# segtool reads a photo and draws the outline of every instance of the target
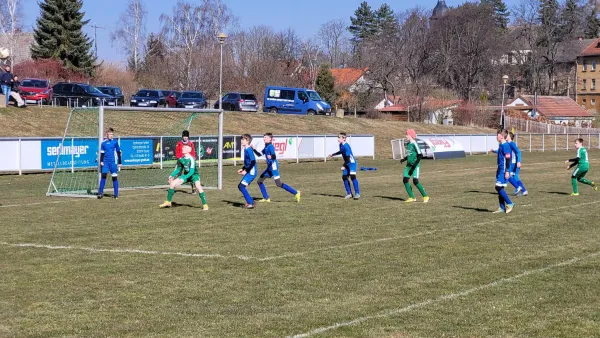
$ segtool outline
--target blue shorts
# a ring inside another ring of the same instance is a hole
[[[274,180],[280,179],[280,174],[278,168],[278,164],[277,162],[273,162],[268,167],[261,175],[260,177],[265,178],[271,178],[276,179]]]
[[[257,171],[255,166],[254,168],[251,169],[249,173],[248,171],[239,183],[245,186],[251,185],[249,184],[253,182],[257,175]]]
[[[501,172],[497,172],[496,185],[498,187],[506,187],[508,183],[508,179],[505,179],[505,177],[504,172],[500,173]]]
[[[349,163],[348,165],[344,165],[343,176],[356,175],[357,171],[357,163],[355,162],[353,163]]]
[[[103,174],[107,174],[110,172],[112,177],[114,177],[118,176],[118,167],[116,163],[112,163],[104,162],[104,164],[101,169],[101,173]]]

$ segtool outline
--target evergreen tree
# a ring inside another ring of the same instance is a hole
[[[507,6],[503,0],[481,0],[481,4],[490,6],[493,10],[494,14],[495,25],[502,29],[507,29],[509,21],[510,13]]]
[[[81,0],[45,0],[39,3],[41,14],[37,20],[36,27],[34,30],[34,38],[36,43],[31,47],[32,59],[46,59],[51,58],[60,60],[67,69],[87,75],[92,77],[95,67],[96,59],[91,52],[92,44],[91,40],[83,33],[82,28],[84,25],[88,24],[89,20],[83,20],[84,14],[81,10],[83,4]]]
[[[375,30],[377,33],[392,30],[396,30],[397,26],[397,21],[393,11],[388,4],[384,3],[375,13]]]
[[[331,72],[330,65],[326,64],[320,65],[320,68],[316,80],[315,88],[316,90],[324,100],[331,104],[335,102],[336,98],[335,87],[335,80]]]
[[[566,37],[573,37],[573,35],[577,35],[580,25],[580,10],[577,0],[567,0],[563,12],[562,17],[563,21],[561,24],[562,35]]]
[[[363,1],[359,7],[355,12],[353,17],[350,18],[351,24],[348,29],[353,36],[352,41],[354,42],[355,46],[365,39],[375,35],[377,31],[376,26],[376,14],[371,8],[366,1]]]
[[[538,11],[540,25],[538,29],[540,34],[539,35],[538,45],[542,47],[549,47],[562,40],[560,25],[562,20],[560,17],[560,7],[557,0],[540,0],[540,7]]]
[[[598,38],[600,33],[600,19],[599,21],[597,10],[595,6],[593,6],[589,16],[587,17],[586,24],[584,32],[585,38],[590,39]]]

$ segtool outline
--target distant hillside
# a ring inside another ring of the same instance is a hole
[[[276,134],[336,134],[343,131],[349,134],[373,134],[376,139],[376,151],[377,157],[384,158],[391,157],[391,147],[390,140],[403,137],[406,129],[411,128],[422,134],[466,134],[495,133],[492,129],[424,124],[382,120],[313,116],[276,115],[261,113],[245,113],[227,112],[225,116],[224,133],[229,134],[240,134],[244,133],[261,134],[268,132]],[[62,136],[64,131],[69,112],[67,108],[46,108],[32,107],[25,109],[10,108],[0,109],[0,137],[21,137]],[[217,134],[217,120],[213,114],[194,120],[191,130],[205,130],[211,134]],[[123,118],[121,122],[131,126],[147,124],[137,120],[134,116],[123,113]],[[160,135],[160,123],[156,121],[153,125],[154,132]],[[164,114],[161,118],[167,120],[171,118],[169,114]]]

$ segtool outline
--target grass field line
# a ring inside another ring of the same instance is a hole
[[[339,249],[344,249],[354,247],[398,240],[425,236],[443,232],[450,232],[478,226],[487,225],[507,220],[503,218],[498,218],[492,220],[466,225],[440,229],[431,230],[407,235],[397,236],[377,239],[347,244],[333,246],[316,249],[303,252],[298,252],[269,257],[259,258],[258,261],[268,261],[286,258],[298,257],[314,253]],[[528,214],[538,214],[555,210],[567,209],[600,203],[600,201],[592,201],[594,202],[589,202],[572,205],[542,209],[528,212]]]
[[[231,259],[236,259],[244,261],[253,261],[264,262],[287,258],[304,256],[310,254],[320,252],[354,247],[411,238],[420,237],[443,232],[449,232],[505,221],[504,217],[465,226],[459,226],[448,228],[433,230],[406,235],[383,238],[341,245],[327,247],[301,252],[296,252],[275,256],[265,257],[261,258],[257,257],[242,255],[224,255],[216,253],[195,253],[175,252],[120,248],[112,249],[72,246],[68,245],[54,245],[34,243],[16,243],[0,242],[2,246],[25,248],[33,248],[53,250],[63,250],[84,251],[94,253],[144,254],[149,255],[176,256],[198,258]],[[600,201],[596,201],[572,205],[550,208],[529,212],[529,214],[538,214],[554,210],[558,210],[583,206],[600,203]]]
[[[402,308],[398,308],[373,315],[358,318],[345,322],[341,322],[315,329],[306,333],[289,336],[287,338],[304,338],[309,337],[344,327],[357,325],[369,320],[386,318],[405,313],[431,305],[464,297],[477,292],[511,283],[528,276],[540,274],[554,269],[569,266],[585,260],[593,259],[600,256],[600,251],[599,251],[580,258],[574,258],[553,264],[540,268],[531,270],[527,270],[519,274],[499,279],[490,283],[478,286],[459,292],[443,295],[439,297],[426,300],[422,302],[412,304]]]

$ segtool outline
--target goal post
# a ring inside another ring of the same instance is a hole
[[[222,189],[223,155],[223,111],[216,109],[181,109],[101,106],[93,108],[75,108],[70,111],[63,137],[47,147],[46,151],[48,156],[55,156],[54,167],[46,196],[93,197],[97,195],[100,177],[100,148],[108,128],[114,128],[114,137],[119,143],[122,153],[122,168],[119,173],[120,190],[160,188],[167,186],[167,178],[176,166],[175,148],[184,130],[188,130],[196,149],[196,157],[202,184],[205,189]],[[106,192],[110,193],[112,188],[112,180],[107,180]]]

